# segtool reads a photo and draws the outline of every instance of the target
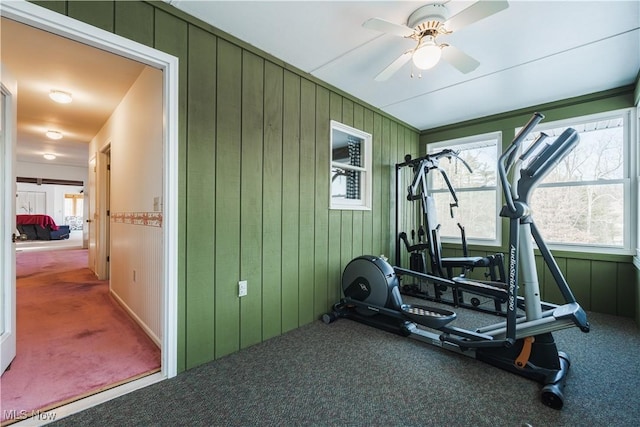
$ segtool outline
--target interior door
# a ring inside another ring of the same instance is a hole
[[[16,288],[14,235],[16,228],[15,203],[16,186],[14,174],[17,116],[17,87],[16,82],[9,73],[4,64],[0,63],[0,164],[2,168],[0,175],[0,209],[1,213],[0,236],[0,353],[0,374],[4,372],[16,355]]]
[[[87,202],[88,208],[86,220],[88,232],[88,268],[97,274],[96,263],[97,258],[96,254],[97,248],[96,221],[96,200],[95,196],[96,192],[96,175],[97,171],[96,158],[94,155],[89,161],[88,174],[88,180],[85,195],[85,202]]]

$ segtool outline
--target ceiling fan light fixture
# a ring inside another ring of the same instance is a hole
[[[442,52],[440,47],[433,41],[426,42],[413,53],[412,59],[415,66],[420,69],[424,70],[432,68],[438,63],[441,57]]]
[[[49,94],[49,97],[55,102],[64,104],[71,103],[73,99],[71,94],[67,92],[56,90],[51,90]]]
[[[44,158],[48,160],[52,160],[56,159],[56,156],[54,154],[46,153],[43,156]]]
[[[63,136],[63,134],[61,132],[53,130],[48,130],[46,133],[46,135],[49,139],[58,140],[62,138]]]

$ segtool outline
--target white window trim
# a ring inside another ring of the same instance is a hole
[[[335,210],[371,210],[372,206],[372,175],[373,171],[372,164],[372,135],[363,131],[333,120],[330,120],[329,160],[329,208]],[[362,171],[364,178],[361,182],[362,198],[355,200],[333,200],[331,193],[331,172],[332,168],[337,166],[343,169]],[[333,134],[334,130],[349,134],[363,140],[364,152],[364,167],[353,166],[342,163],[333,162],[332,148],[333,146]]]
[[[557,243],[546,242],[551,250],[574,252],[620,255],[633,255],[640,251],[637,247],[638,243],[638,208],[638,162],[632,159],[638,159],[637,144],[638,135],[636,128],[637,124],[633,117],[635,108],[625,108],[564,119],[551,122],[543,122],[534,128],[532,132],[539,132],[554,128],[572,127],[582,123],[598,121],[610,118],[622,116],[624,121],[623,152],[623,158],[627,159],[623,167],[624,175],[623,179],[607,180],[608,184],[623,183],[625,200],[624,205],[624,229],[628,231],[623,235],[624,243],[622,247],[605,245]],[[556,185],[548,184],[540,184],[540,187],[556,187]],[[583,182],[575,185],[588,185],[590,182]],[[521,129],[515,128],[514,135]]]
[[[426,152],[428,153],[452,146],[459,145],[470,144],[485,140],[496,139],[496,175],[495,194],[495,223],[496,235],[494,239],[475,238],[467,236],[467,243],[471,245],[489,246],[502,247],[502,219],[499,215],[503,205],[501,187],[498,179],[497,162],[502,150],[502,131],[491,132],[431,143],[426,144]],[[482,191],[491,187],[482,187],[460,188],[453,188],[457,191]],[[460,244],[460,238],[455,238],[442,236],[442,242]],[[429,187],[431,192],[431,186],[429,182]]]

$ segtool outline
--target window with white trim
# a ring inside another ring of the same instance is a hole
[[[370,134],[335,121],[331,121],[330,156],[330,209],[336,209],[371,210],[372,166],[372,138]]]
[[[547,244],[552,248],[588,252],[621,253],[631,253],[637,229],[631,218],[635,216],[635,207],[631,177],[635,175],[635,164],[630,160],[635,158],[631,141],[632,135],[631,109],[610,112],[539,124],[523,143],[523,150],[542,132],[549,136],[548,141],[552,141],[570,126],[579,132],[580,140],[576,147],[554,168],[533,193],[530,202],[534,220]]]
[[[497,165],[501,143],[501,132],[485,134],[428,144],[427,152],[431,154],[448,148],[458,152],[458,156],[468,164],[472,171],[471,173],[460,161],[441,159],[439,165],[446,173],[454,189],[458,199],[458,207],[449,209],[453,199],[441,173],[435,170],[430,171],[428,175],[429,194],[434,197],[439,222],[441,226],[440,233],[443,242],[461,243],[461,232],[458,223],[464,227],[468,243],[497,246],[501,244],[501,234],[500,219],[498,215],[501,204],[501,198],[497,184]]]

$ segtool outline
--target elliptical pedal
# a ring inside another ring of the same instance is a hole
[[[416,323],[433,329],[440,329],[457,318],[456,313],[445,309],[418,305],[404,304],[401,307],[402,313]]]

